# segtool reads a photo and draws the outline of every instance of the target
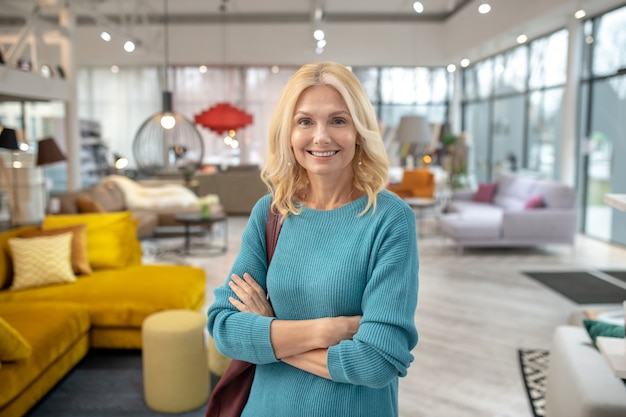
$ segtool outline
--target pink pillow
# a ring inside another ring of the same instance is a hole
[[[497,182],[493,182],[491,183],[480,183],[477,191],[474,196],[474,201],[487,203],[491,203],[496,192],[497,188]]]
[[[528,209],[542,208],[545,207],[545,203],[542,195],[540,194],[535,194],[528,199],[525,204],[524,207],[525,210]]]

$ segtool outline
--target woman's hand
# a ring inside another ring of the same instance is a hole
[[[319,319],[325,342],[322,347],[329,347],[337,344],[343,340],[351,340],[357,332],[359,328],[360,322],[362,316],[337,316],[339,317],[323,318]]]
[[[262,287],[260,287],[249,273],[244,273],[243,279],[237,275],[233,274],[229,283],[230,288],[237,296],[240,299],[238,300],[231,296],[228,301],[238,310],[242,312],[249,312],[260,315],[270,317],[274,317],[274,313],[266,294]]]

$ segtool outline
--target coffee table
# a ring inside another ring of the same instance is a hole
[[[226,252],[228,248],[227,216],[220,214],[213,214],[210,216],[203,216],[199,213],[182,213],[175,216],[175,220],[184,225],[184,245],[182,249],[182,254],[189,256],[200,256],[209,254],[222,253]],[[212,235],[210,243],[202,242],[191,242],[191,226],[202,226],[211,236],[214,232],[213,227],[216,223],[222,226],[221,234],[224,236],[221,244],[214,244]],[[195,252],[191,250],[195,248],[205,249],[200,252]]]

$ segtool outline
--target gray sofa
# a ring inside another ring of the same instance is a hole
[[[465,247],[508,247],[531,246],[550,244],[574,244],[577,226],[576,193],[572,187],[562,184],[508,173],[499,176],[495,183],[495,194],[490,202],[475,201],[476,190],[458,190],[454,191],[445,213],[438,217],[438,224],[442,233],[456,243],[460,251]],[[537,198],[542,199],[542,208],[524,208],[531,200]]]
[[[578,325],[564,325],[558,327],[555,331],[550,349],[550,356],[547,376],[546,399],[546,417],[621,417],[626,416],[626,383],[614,375],[603,356],[593,344],[585,328]]]

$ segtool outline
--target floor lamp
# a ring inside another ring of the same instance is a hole
[[[66,159],[53,137],[48,137],[38,141],[38,148],[36,164],[37,166],[41,167],[55,163],[65,161]],[[48,204],[48,191],[47,177],[44,172],[44,213]]]
[[[7,128],[3,128],[0,132],[0,147],[14,151],[19,150],[16,133],[14,129]],[[10,163],[8,169],[10,173],[10,179],[9,183],[12,189],[12,195],[10,199],[11,203],[10,205],[11,207],[10,214],[12,223],[18,211],[17,188],[14,183],[13,167]]]

